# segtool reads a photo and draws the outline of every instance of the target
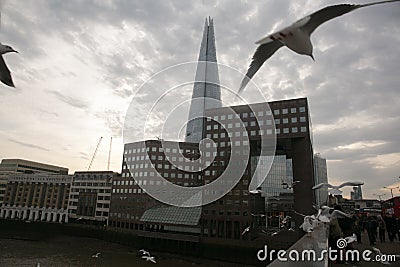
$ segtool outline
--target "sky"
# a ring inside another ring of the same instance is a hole
[[[205,18],[211,16],[214,22],[218,62],[245,74],[256,46],[254,42],[266,35],[289,25],[298,19],[328,5],[343,3],[364,3],[368,1],[356,0],[351,2],[303,0],[291,1],[278,0],[258,1],[160,1],[118,1],[106,0],[80,1],[42,0],[10,1],[2,0],[1,6],[0,40],[20,52],[3,55],[12,75],[16,89],[0,84],[0,158],[22,158],[67,167],[72,172],[87,169],[100,138],[103,137],[91,170],[106,170],[111,137],[113,137],[110,162],[111,170],[121,172],[123,145],[123,126],[128,107],[141,86],[158,73],[172,66],[197,60]],[[390,3],[357,10],[323,24],[312,35],[315,63],[309,57],[299,55],[286,48],[282,48],[266,62],[253,79],[269,101],[303,97],[307,97],[312,121],[314,152],[327,159],[329,182],[334,183],[353,180],[366,182],[363,188],[364,197],[377,199],[376,194],[384,194],[383,199],[390,197],[390,191],[382,187],[400,185],[400,96],[399,92],[400,78],[400,3]],[[191,87],[187,86],[184,95],[190,96]],[[171,75],[172,84],[178,76]],[[242,93],[251,95],[251,89]],[[397,188],[393,193],[400,196]],[[344,196],[349,197],[347,189]]]

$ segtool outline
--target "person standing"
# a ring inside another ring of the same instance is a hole
[[[386,228],[388,235],[389,241],[392,242],[393,242],[395,235],[396,226],[396,222],[394,218],[393,218],[391,214],[386,214],[384,220],[385,220]]]
[[[361,219],[359,215],[354,215],[354,218],[353,231],[357,238],[357,242],[360,244],[361,243],[361,239],[362,225]]]
[[[376,239],[377,223],[375,219],[369,214],[367,214],[366,227],[366,228],[368,235],[369,241],[371,246],[374,245],[376,245]]]
[[[385,242],[385,236],[386,228],[386,224],[381,215],[378,215],[378,224],[379,238],[381,243]]]

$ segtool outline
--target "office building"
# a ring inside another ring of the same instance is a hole
[[[111,188],[113,180],[119,177],[119,174],[111,171],[78,171],[74,173],[69,197],[68,208],[68,215],[71,222],[85,223],[99,225],[107,225],[109,216],[111,196]]]
[[[68,222],[67,208],[69,192],[72,179],[72,175],[62,175],[42,173],[36,174],[11,174],[7,175],[7,183],[3,201],[0,212],[0,218],[5,219],[10,219],[34,221],[59,222]]]
[[[185,141],[188,142],[198,143],[204,136],[204,113],[206,109],[221,107],[221,93],[219,83],[219,78],[216,53],[214,30],[213,20],[210,17],[205,23],[198,61],[192,97],[186,131]]]
[[[36,162],[22,159],[2,159],[0,166],[0,174],[19,173],[40,173],[57,174],[68,175],[68,168],[61,167],[53,165]]]
[[[157,179],[157,172],[164,179],[176,185],[190,187],[201,185],[201,172],[196,172],[190,160],[198,158],[198,145],[193,143],[163,141],[157,140],[146,140],[148,141],[125,144],[122,171],[122,175],[113,181],[109,225],[118,229],[124,229],[133,231],[140,236],[156,236],[160,238],[178,240],[190,240],[198,242],[198,236],[200,232],[199,223],[201,212],[201,207],[186,208],[167,205],[149,196],[146,192],[145,186],[152,186],[162,189],[166,182]]]

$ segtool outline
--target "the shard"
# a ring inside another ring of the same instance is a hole
[[[221,93],[219,84],[219,80],[214,32],[213,19],[206,19],[200,50],[194,85],[186,132],[185,140],[186,142],[199,143],[204,137],[204,111],[207,109],[221,107]]]

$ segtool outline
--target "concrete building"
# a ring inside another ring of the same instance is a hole
[[[1,205],[0,216],[1,219],[10,219],[36,221],[59,222],[68,222],[67,210],[68,198],[72,177],[71,175],[41,174],[8,174],[7,181],[3,204]]]
[[[1,206],[4,200],[4,196],[6,191],[7,179],[7,175],[1,175],[0,173],[0,206]]]
[[[81,222],[100,225],[107,225],[109,216],[111,196],[111,191],[112,181],[117,178],[120,174],[110,171],[80,171],[74,173],[69,197],[68,208],[68,215],[71,222]]]
[[[280,205],[282,209],[286,204],[287,212],[291,209],[304,214],[310,214],[314,212],[312,205],[314,201],[313,189],[314,181],[313,152],[312,147],[307,98],[301,98],[270,102],[268,108],[265,103],[261,103],[207,110],[206,114],[213,119],[206,122],[206,137],[212,139],[217,145],[218,153],[213,162],[222,162],[222,164],[212,165],[209,169],[211,173],[221,173],[221,166],[227,166],[232,155],[243,153],[235,149],[231,150],[238,144],[245,145],[249,141],[250,151],[248,156],[244,152],[242,156],[250,159],[245,165],[245,170],[238,184],[224,197],[213,203],[202,207],[202,240],[206,242],[218,242],[222,239],[227,239],[233,242],[247,241],[256,237],[257,231],[246,236],[241,234],[245,228],[259,224],[259,220],[255,215],[266,212],[262,205],[256,205],[260,200],[265,204],[264,200],[249,194],[249,188],[256,164],[262,166],[264,161],[267,166],[270,164],[267,159],[271,155],[263,155],[263,145],[273,145],[267,141],[276,139],[275,156],[280,156],[287,162],[283,163],[290,172],[282,176],[272,172],[269,179],[266,175],[266,183],[272,182],[270,177],[275,176],[275,181],[279,177],[286,179],[280,182],[283,189],[288,190],[286,195],[282,194],[282,199],[272,199],[273,196],[265,201],[271,202],[271,206],[266,206],[269,209]],[[292,213],[297,225],[302,222],[302,218]],[[240,126],[241,122],[234,122],[235,118],[239,118],[245,128],[245,132]],[[206,174],[203,181],[216,179],[218,175],[208,178]],[[293,194],[294,204],[290,206],[291,190]],[[262,181],[265,177],[253,177],[258,179]],[[300,181],[294,185],[289,182]],[[263,192],[267,195],[275,192]],[[232,109],[236,114],[231,115]],[[274,187],[279,187],[279,182]]]
[[[0,166],[0,174],[19,173],[42,173],[55,174],[59,174],[68,175],[68,168],[61,167],[37,162],[21,159],[2,159]]]
[[[202,177],[200,172],[194,172],[190,163],[185,159],[195,159],[198,155],[198,145],[193,143],[163,141],[157,140],[146,140],[148,141],[125,144],[122,168],[122,175],[113,181],[112,190],[112,196],[109,225],[115,228],[134,231],[137,235],[142,236],[156,235],[165,239],[179,240],[183,241],[189,239],[198,243],[200,231],[200,222],[201,208],[182,208],[167,205],[158,201],[146,194],[143,185],[150,185],[162,188],[164,183],[156,180],[157,172],[166,180],[177,185],[189,187],[202,185]],[[169,160],[166,156],[166,153],[170,156]]]
[[[314,183],[313,154],[310,133],[307,98],[270,102],[271,109],[265,109],[266,103],[206,110],[206,115],[210,118],[205,120],[205,137],[213,140],[216,150],[212,152],[202,151],[207,168],[197,172],[192,167],[190,161],[199,157],[198,145],[194,143],[179,143],[168,141],[154,140],[125,144],[121,178],[116,179],[113,183],[109,225],[118,229],[133,232],[140,236],[157,239],[185,241],[191,243],[201,242],[205,244],[227,244],[252,247],[255,243],[250,241],[258,238],[263,225],[279,227],[279,219],[271,216],[295,215],[292,210],[307,214],[314,212],[312,205],[314,201],[312,187]],[[150,184],[162,187],[162,183],[153,182],[156,173],[160,173],[166,180],[186,187],[210,184],[219,179],[221,174],[226,173],[233,176],[240,175],[237,183],[233,184],[228,193],[221,198],[206,205],[195,208],[179,208],[162,204],[148,195],[141,185]],[[271,171],[262,174],[256,167],[269,168],[268,155],[263,154],[261,139],[275,141],[276,135],[276,142],[269,144],[275,148]],[[252,177],[255,172],[255,180],[265,181],[261,186],[262,194],[252,194],[249,189],[252,183]],[[271,220],[263,221],[259,218],[267,213]],[[248,235],[242,233],[248,226],[251,230]],[[249,145],[249,151],[241,150],[243,145]],[[174,144],[180,146],[174,152],[171,148]],[[238,127],[237,121],[242,121],[243,127]],[[299,226],[301,218],[295,223]],[[179,162],[175,166],[171,161]],[[166,153],[172,153],[167,158]],[[145,162],[150,159],[151,164]],[[233,169],[227,168],[231,164]],[[269,188],[272,183],[274,188]]]
[[[314,155],[314,167],[315,181],[315,185],[322,183],[328,183],[327,168],[326,159],[321,157],[319,153],[318,153]],[[316,189],[315,194],[316,204],[321,205],[326,205],[328,201],[328,189],[326,188],[322,188],[317,190]]]

